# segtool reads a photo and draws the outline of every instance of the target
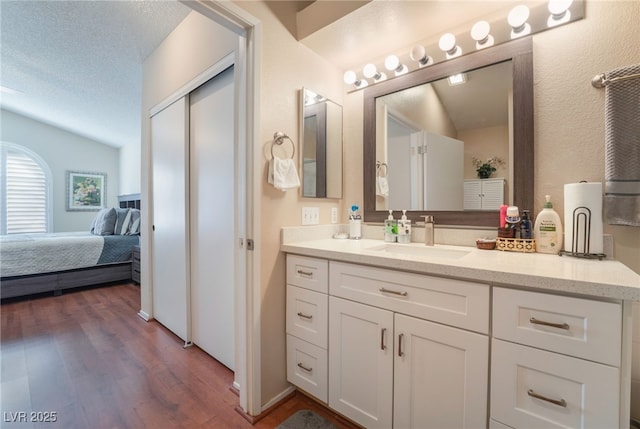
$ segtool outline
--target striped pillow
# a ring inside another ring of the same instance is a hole
[[[140,209],[130,208],[127,213],[122,223],[119,228],[116,228],[116,233],[122,235],[138,235],[140,232]]]
[[[126,231],[128,230],[128,226],[130,214],[130,208],[115,208],[116,213],[117,215],[117,219],[115,224],[114,233],[116,235],[125,235]]]

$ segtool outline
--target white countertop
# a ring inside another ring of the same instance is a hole
[[[285,242],[280,246],[283,252],[380,267],[487,282],[496,285],[509,285],[614,299],[640,301],[640,276],[620,262],[613,260],[592,260],[572,257],[533,253],[506,252],[495,250],[482,250],[471,247],[437,245],[433,247],[435,255],[420,254],[425,245],[417,243],[405,244],[392,244],[391,252],[371,249],[388,244],[381,240],[364,239],[358,240],[328,238],[315,240],[292,242]],[[453,257],[446,255],[451,250]],[[406,245],[406,252],[401,247]]]

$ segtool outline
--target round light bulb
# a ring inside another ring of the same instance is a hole
[[[396,70],[400,66],[400,62],[398,57],[395,55],[389,55],[385,60],[384,65],[385,63],[385,68],[390,71],[392,71]]]
[[[486,21],[479,21],[474,24],[471,30],[471,36],[475,41],[482,42],[487,40],[489,35],[490,29],[490,24]]]
[[[548,9],[551,14],[557,19],[561,19],[570,7],[573,1],[574,0],[550,0],[548,4]]]
[[[511,10],[508,15],[508,24],[515,30],[519,29],[525,25],[529,17],[530,9],[526,6],[522,5],[518,5]]]
[[[410,58],[414,61],[421,61],[425,58],[426,54],[426,52],[425,48],[421,45],[416,45],[411,49],[410,54]]]
[[[363,71],[364,76],[368,78],[374,78],[377,74],[377,69],[375,65],[370,63],[364,66]]]
[[[444,33],[439,40],[439,48],[443,51],[449,53],[456,48],[456,40],[455,36],[451,33]]]
[[[351,70],[345,72],[343,78],[345,83],[349,85],[353,84],[357,81],[357,77],[355,72]]]

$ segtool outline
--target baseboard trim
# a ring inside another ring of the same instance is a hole
[[[250,423],[254,425],[259,421],[272,412],[276,408],[284,403],[296,395],[297,391],[294,386],[291,386],[282,392],[267,403],[263,406],[263,410],[260,414],[256,416],[252,416],[247,413],[238,405],[234,409],[242,416]]]
[[[140,310],[137,314],[139,317],[148,322],[152,318],[147,313],[142,310]]]

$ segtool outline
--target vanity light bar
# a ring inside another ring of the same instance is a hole
[[[363,67],[361,79],[354,70],[346,71],[344,79],[349,91],[359,90],[369,85],[384,81],[461,55],[509,41],[513,39],[548,30],[564,24],[582,19],[584,15],[584,0],[551,0],[531,6],[517,5],[508,11],[506,19],[490,21],[480,20],[473,25],[469,33],[455,35],[451,33],[446,33],[441,36],[436,46],[432,45],[426,47],[422,44],[417,44],[409,50],[407,60],[404,64],[397,54],[388,55],[384,60],[384,68],[390,72],[389,76],[378,70],[383,68],[372,62]],[[433,56],[426,54],[431,52]]]

